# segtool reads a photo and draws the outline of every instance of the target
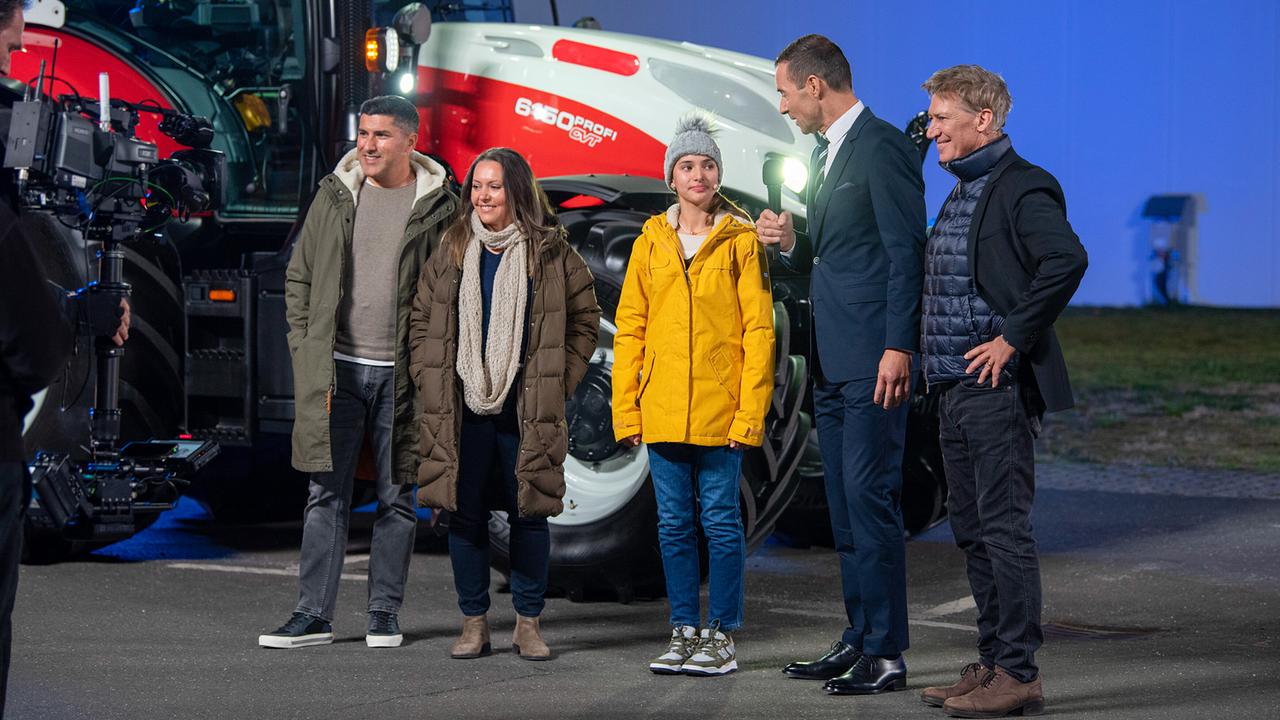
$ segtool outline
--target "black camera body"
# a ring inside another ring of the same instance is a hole
[[[214,136],[209,120],[171,110],[112,100],[104,121],[102,108],[81,98],[63,96],[57,100],[39,97],[13,103],[3,166],[18,170],[19,199],[24,209],[90,219],[105,213],[123,227],[118,239],[132,231],[131,220],[148,229],[156,229],[174,215],[184,219],[191,214],[219,210],[223,203],[224,154],[208,148]],[[170,158],[160,159],[157,145],[135,138],[139,111],[162,115],[158,129],[191,148],[175,152]]]
[[[218,454],[218,444],[207,440],[177,439],[173,440],[131,442],[121,448],[117,459],[111,462],[77,463],[65,454],[40,453],[29,468],[39,511],[29,515],[41,530],[58,532],[70,539],[100,541],[111,541],[129,537],[136,530],[134,516],[138,511],[153,512],[169,509],[177,498],[174,480],[192,477]],[[153,490],[159,486],[166,491],[158,499]]]
[[[225,160],[221,152],[208,149],[214,135],[208,120],[165,109],[116,101],[86,101],[78,96],[53,99],[40,95],[40,84],[22,100],[12,104],[3,166],[17,170],[17,199],[23,211],[53,215],[99,245],[99,280],[90,286],[92,292],[120,298],[129,298],[130,286],[123,281],[124,245],[141,241],[176,216],[184,221],[193,213],[213,211],[221,207]],[[89,412],[88,461],[80,462],[65,454],[40,452],[30,467],[41,512],[32,514],[44,528],[74,539],[105,541],[126,537],[136,530],[136,515],[171,508],[179,496],[178,488],[218,454],[216,442],[186,438],[132,442],[120,447],[119,364],[126,349],[101,336],[96,339],[94,405]],[[157,145],[135,137],[139,111],[162,114],[161,131],[192,147],[161,160]]]
[[[5,168],[31,168],[37,176],[47,178],[53,185],[70,189],[86,189],[88,182],[100,180],[106,174],[132,174],[134,168],[143,165],[156,165],[159,161],[157,146],[129,137],[111,138],[112,134],[100,130],[95,123],[78,112],[56,109],[56,104],[46,99],[15,102],[11,117],[9,141],[6,147]]]

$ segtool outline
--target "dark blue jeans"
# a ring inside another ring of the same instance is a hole
[[[723,631],[734,631],[743,624],[744,584],[746,546],[739,505],[739,489],[743,451],[726,447],[706,447],[677,443],[654,443],[647,446],[651,473],[658,507],[658,531],[673,625],[700,626],[700,566],[695,521],[699,519],[708,544],[709,590],[708,624],[718,621]],[[695,509],[695,499],[701,507],[700,514]]]
[[[512,411],[496,416],[476,416],[465,411],[461,425],[457,509],[449,518],[449,549],[460,610],[467,616],[485,615],[490,606],[489,524],[491,508],[507,511],[510,529],[509,546],[511,571],[510,582],[513,606],[518,614],[525,617],[538,617],[544,608],[549,568],[550,534],[546,518],[523,518],[519,516],[516,494],[517,484],[515,474],[519,445],[518,423]]]
[[[981,661],[999,666],[1021,681],[1030,681],[1039,673],[1033,655],[1042,644],[1041,617],[1041,587],[1037,550],[1030,519],[1034,495],[1034,450],[1032,424],[1025,407],[1022,384],[1010,381],[994,389],[969,378],[949,388],[941,398],[940,438],[949,493],[948,512],[956,543],[965,553],[967,574],[978,611],[979,651]]]
[[[377,469],[375,485],[378,500],[369,561],[368,610],[398,613],[402,603],[417,523],[413,484],[400,485],[392,484],[391,437],[394,397],[392,382],[393,368],[368,366],[339,360],[335,362],[335,386],[330,415],[333,471],[311,475],[309,500],[305,511],[300,563],[300,587],[297,611],[332,621],[345,556],[355,469],[367,431],[370,437]]]
[[[0,718],[4,715],[8,672],[10,667],[12,634],[11,615],[15,604],[22,547],[25,510],[32,496],[30,482],[25,465],[18,462],[0,462],[0,661]]]
[[[849,623],[841,641],[872,656],[895,657],[909,646],[906,599],[905,545],[900,504],[902,481],[901,463],[905,439],[907,411],[906,403],[888,412],[873,404],[875,378],[830,384],[819,377],[814,390],[816,418],[832,527],[840,566],[844,602]]]

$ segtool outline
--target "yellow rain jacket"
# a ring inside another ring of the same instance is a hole
[[[718,214],[717,222],[686,268],[676,228],[678,205],[648,220],[633,247],[616,315],[617,330],[613,345],[613,423],[617,440],[640,434],[645,443],[676,442],[705,446],[723,446],[730,440],[753,446],[761,445],[773,388],[774,340],[771,287],[767,264],[753,226],[727,213]]]

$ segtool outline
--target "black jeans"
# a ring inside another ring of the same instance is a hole
[[[1037,549],[1030,518],[1034,495],[1034,417],[1028,415],[1023,384],[1002,378],[1000,386],[978,385],[975,378],[966,378],[945,391],[941,400],[941,444],[949,492],[948,511],[956,543],[965,553],[968,578],[978,611],[978,653],[983,663],[998,666],[1025,683],[1039,674],[1033,655],[1043,642],[1041,626],[1041,585]]]
[[[0,661],[0,718],[4,715],[8,674],[10,665],[12,633],[11,618],[16,598],[22,543],[25,510],[31,499],[31,486],[25,465],[18,462],[0,462]]]
[[[515,474],[519,445],[518,423],[512,410],[496,416],[478,416],[465,411],[461,425],[457,509],[449,518],[449,549],[460,610],[467,616],[484,615],[490,607],[489,524],[491,508],[506,510],[509,522],[510,582],[513,605],[518,614],[525,617],[538,617],[544,608],[549,568],[550,535],[547,518],[521,518],[517,506],[517,481]]]

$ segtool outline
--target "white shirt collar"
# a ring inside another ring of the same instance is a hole
[[[848,110],[831,124],[823,135],[831,144],[839,144],[840,142],[855,123],[857,119],[865,108],[864,103],[859,100]]]

